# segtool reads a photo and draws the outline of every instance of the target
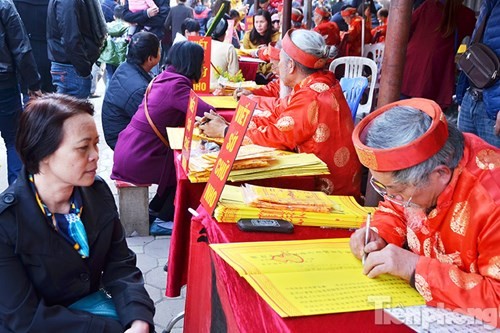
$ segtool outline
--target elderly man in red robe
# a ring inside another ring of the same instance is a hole
[[[356,156],[350,136],[353,130],[353,123],[349,108],[337,80],[331,72],[324,70],[329,54],[329,49],[321,35],[313,31],[301,30],[289,30],[283,39],[279,63],[279,79],[293,91],[285,98],[279,99],[272,108],[254,115],[247,131],[247,137],[255,144],[298,152],[313,153],[328,165],[331,175],[317,177],[316,188],[330,194],[359,196],[361,175],[360,164]],[[205,114],[211,121],[199,127],[209,136],[222,136],[227,125],[215,115]]]
[[[330,21],[331,14],[327,8],[318,6],[314,11],[313,20],[316,26],[315,26],[314,30],[322,35],[325,40],[326,44],[332,46],[338,46],[340,43],[340,31],[336,23]]]
[[[348,25],[348,30],[342,37],[342,41],[343,47],[340,53],[344,56],[361,56],[362,30],[363,29],[362,18],[358,14],[355,8],[349,7],[341,11],[341,15],[344,20]],[[371,32],[369,28],[365,25],[365,31],[364,40],[365,44],[371,41]]]
[[[360,161],[372,172],[371,185],[386,199],[379,204],[368,232],[368,241],[365,245],[365,227],[358,230],[351,236],[351,250],[357,258],[365,257],[364,273],[371,278],[387,273],[403,278],[415,287],[429,305],[443,307],[475,316],[494,326],[499,326],[500,276],[500,151],[476,136],[458,131],[454,125],[448,124],[439,106],[431,100],[416,98],[396,102],[383,107],[364,118],[354,130],[353,139]]]

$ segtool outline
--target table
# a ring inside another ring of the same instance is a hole
[[[314,239],[323,238],[348,237],[352,231],[340,229],[324,229],[317,227],[308,227],[296,226],[294,234],[254,233],[241,232],[235,224],[217,222],[200,206],[197,211],[200,215],[193,218],[191,225],[191,252],[190,256],[184,326],[185,332],[278,332],[282,333],[301,332],[413,332],[411,329],[399,323],[376,325],[375,320],[382,310],[286,318],[281,318],[254,290],[236,271],[210,250],[208,244],[217,243],[256,241]]]
[[[171,238],[168,265],[166,296],[171,297],[175,297],[179,296],[181,287],[187,283],[187,271],[190,246],[190,229],[191,215],[187,209],[198,207],[200,198],[206,183],[191,183],[187,177],[181,165],[179,157],[181,153],[180,151],[174,151],[174,160],[177,182],[176,195],[174,203],[175,207],[174,214],[174,226]],[[249,181],[247,183],[264,186],[280,187],[293,189],[314,190],[314,176],[306,176],[304,177],[284,177],[269,179],[264,179]],[[241,183],[229,183],[227,184],[240,185]]]
[[[259,65],[260,62],[258,61],[253,62],[249,61],[239,61],[239,67],[242,73],[242,74],[246,81],[255,81]]]

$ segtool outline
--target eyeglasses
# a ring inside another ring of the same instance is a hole
[[[411,207],[409,206],[419,207],[418,205],[411,202],[413,196],[416,190],[416,187],[414,190],[412,194],[408,200],[401,199],[397,196],[388,194],[386,186],[378,181],[372,177],[371,176],[370,183],[371,185],[377,193],[383,197],[387,200],[397,205],[404,207]]]

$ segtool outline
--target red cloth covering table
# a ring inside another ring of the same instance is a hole
[[[286,318],[281,318],[254,290],[236,271],[210,250],[208,244],[219,243],[257,241],[290,240],[349,237],[351,231],[340,229],[325,229],[317,227],[308,227],[296,226],[294,234],[258,233],[241,232],[233,223],[217,223],[200,205],[198,209],[199,217],[193,217],[191,225],[191,244],[188,281],[184,325],[184,332],[267,332],[271,333],[334,332],[414,332],[403,324],[395,324],[395,318],[392,324],[376,325],[376,317],[381,318],[382,310]]]
[[[182,168],[179,157],[181,153],[180,151],[174,151],[174,160],[176,171],[177,184],[175,200],[174,221],[174,226],[171,238],[168,265],[166,296],[171,297],[175,297],[179,296],[181,287],[187,283],[187,272],[190,243],[190,236],[189,238],[191,215],[186,209],[198,207],[200,198],[203,192],[206,183],[191,183]],[[248,181],[248,183],[264,186],[288,188],[293,189],[311,190],[314,189],[314,176],[306,176],[304,177],[285,177]],[[242,183],[228,183],[234,185],[238,185]]]
[[[258,60],[254,62],[252,61],[239,61],[239,67],[242,73],[242,74],[246,81],[255,81],[259,65],[260,62]]]

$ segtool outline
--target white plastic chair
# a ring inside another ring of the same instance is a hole
[[[363,56],[370,59],[374,60],[377,65],[377,79],[376,86],[374,87],[378,88],[379,86],[381,71],[382,65],[385,46],[385,43],[381,43],[369,44],[365,45],[364,52]]]
[[[369,88],[368,99],[364,104],[360,104],[358,108],[358,113],[368,114],[371,110],[373,98],[375,87],[377,80],[377,67],[376,63],[372,60],[364,57],[358,57],[348,56],[335,59],[330,65],[329,70],[335,73],[336,68],[342,65],[345,65],[344,77],[351,78],[363,76],[367,77],[369,84]],[[370,75],[364,75],[363,70],[367,66],[370,70]]]

